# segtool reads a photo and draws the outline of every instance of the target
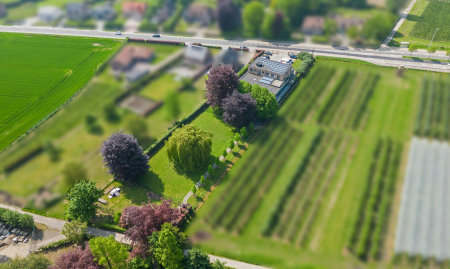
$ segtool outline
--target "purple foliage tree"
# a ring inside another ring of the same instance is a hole
[[[88,243],[86,243],[84,250],[80,245],[78,248],[72,249],[67,252],[60,255],[55,261],[55,265],[51,266],[50,269],[99,269],[104,267],[99,266],[95,260],[94,262],[94,257],[92,253]]]
[[[140,256],[143,258],[147,255],[149,245],[148,238],[154,232],[160,230],[162,225],[169,222],[170,223],[178,219],[181,214],[177,208],[173,208],[171,200],[165,200],[159,205],[150,203],[142,206],[142,207],[131,206],[124,209],[121,216],[120,224],[123,228],[127,228],[124,236],[131,241],[133,248],[129,258]]]
[[[104,141],[101,150],[101,154],[104,163],[110,174],[115,176],[122,180],[127,181],[135,180],[147,172],[150,167],[148,164],[149,159],[147,155],[143,153],[142,147],[140,147],[136,138],[131,135],[120,132],[117,132]]]
[[[221,108],[223,98],[225,98],[238,88],[239,84],[239,78],[230,65],[221,65],[223,66],[218,66],[211,69],[209,75],[208,79],[206,81],[206,97],[211,107],[216,108]]]
[[[230,31],[234,30],[240,25],[241,21],[241,16],[240,9],[234,4],[232,0],[218,0],[217,7],[217,18],[219,26],[222,31]]]
[[[234,127],[241,128],[248,125],[256,116],[256,101],[251,95],[251,93],[241,94],[234,90],[233,93],[223,100],[222,105],[223,111],[224,109],[223,118],[224,122]]]

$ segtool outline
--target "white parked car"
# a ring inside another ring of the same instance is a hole
[[[115,32],[115,35],[121,35],[123,34],[119,31]]]

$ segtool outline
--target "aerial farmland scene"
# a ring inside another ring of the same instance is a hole
[[[40,0],[0,0],[0,269],[273,269],[410,269],[450,269],[450,9],[449,0]]]

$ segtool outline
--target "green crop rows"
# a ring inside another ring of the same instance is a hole
[[[410,34],[411,36],[427,40],[431,40],[437,28],[440,28],[436,33],[434,40],[437,41],[450,41],[450,1],[444,0],[431,0],[427,7],[423,13],[419,20],[415,25]]]
[[[370,170],[368,176],[368,182],[363,197],[360,204],[359,217],[353,231],[349,245],[349,249],[361,259],[379,259],[382,254],[383,245],[385,241],[386,234],[393,196],[395,192],[395,184],[398,177],[398,169],[400,164],[402,148],[401,143],[391,141],[391,140],[380,139],[374,153]]]
[[[422,88],[420,103],[416,121],[415,134],[419,136],[429,137],[433,137],[437,139],[450,139],[450,124],[449,120],[450,106],[450,85],[448,79],[435,76],[424,78]]]
[[[2,110],[0,118],[0,152],[26,132],[30,130],[62,105],[72,96],[83,87],[94,74],[99,64],[105,60],[119,43],[115,40],[96,39],[76,37],[65,37],[30,35],[2,33],[0,37],[1,48],[0,53],[0,85],[0,106]]]

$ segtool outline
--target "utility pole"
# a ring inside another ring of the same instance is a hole
[[[433,41],[436,33],[439,29],[440,28],[436,28],[436,29],[433,36],[428,48],[430,48]]]

